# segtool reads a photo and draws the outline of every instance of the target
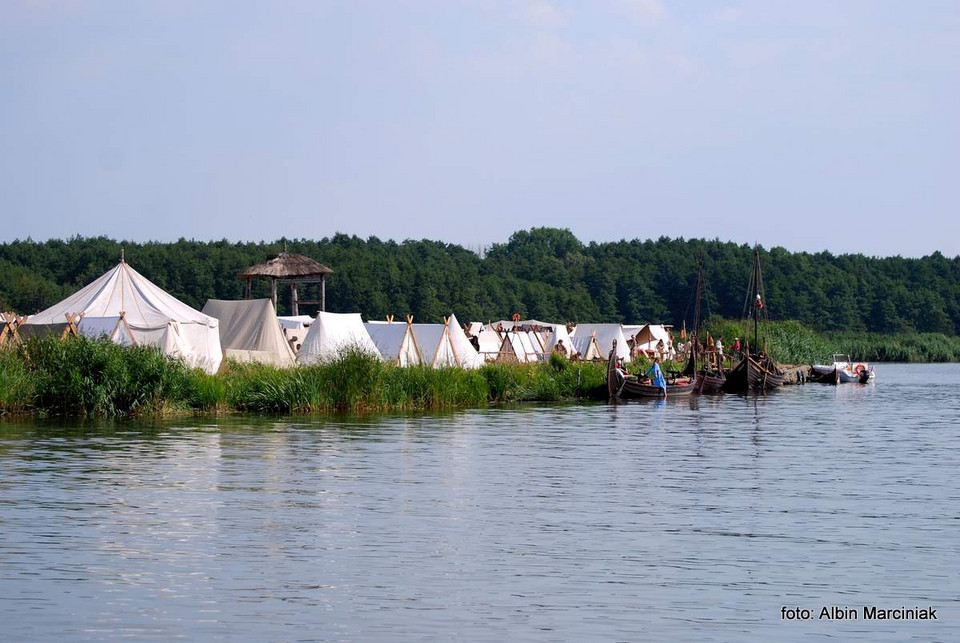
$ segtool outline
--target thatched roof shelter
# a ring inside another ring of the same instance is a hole
[[[306,277],[319,276],[333,273],[333,270],[308,257],[284,252],[273,255],[266,261],[248,268],[239,274],[240,279],[261,277],[265,278],[288,279],[299,277]]]
[[[325,276],[335,271],[308,257],[284,252],[277,254],[273,255],[264,262],[250,267],[239,274],[238,278],[246,281],[246,295],[248,299],[252,297],[252,280],[256,278],[263,278],[271,280],[271,298],[276,310],[277,300],[277,282],[291,283],[292,315],[299,315],[299,304],[319,304],[321,310],[325,310]],[[321,298],[317,300],[298,300],[297,284],[319,283],[321,288]]]

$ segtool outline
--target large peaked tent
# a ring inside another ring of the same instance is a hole
[[[303,364],[308,364],[336,360],[346,351],[354,348],[381,358],[380,353],[367,330],[359,313],[332,313],[320,311],[310,326],[298,354],[298,361]]]
[[[287,367],[296,365],[296,358],[279,325],[272,301],[268,299],[234,300],[221,300],[211,299],[206,302],[202,312],[219,320],[219,328],[221,344],[226,358],[233,359],[242,362],[257,362]]]
[[[68,298],[41,312],[28,317],[21,330],[45,331],[60,333],[67,325],[67,315],[79,315],[83,318],[111,318],[115,320],[122,316],[132,335],[132,343],[159,346],[165,354],[183,359],[188,366],[202,368],[209,373],[216,373],[222,360],[218,320],[193,309],[158,287],[121,260],[118,265]]]

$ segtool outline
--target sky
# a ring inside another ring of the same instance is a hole
[[[716,239],[803,251],[893,256],[960,255],[960,2],[750,0],[741,2],[645,0],[366,0],[285,2],[6,0],[0,10],[0,241],[104,235],[127,240],[323,238],[339,232],[383,239],[433,239],[477,249],[506,241],[514,231],[539,226],[569,228],[582,242],[672,237]]]

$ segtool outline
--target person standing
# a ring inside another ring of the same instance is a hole
[[[662,389],[664,398],[666,395],[666,382],[661,369],[659,357],[655,357],[653,363],[650,368],[644,374],[651,378],[652,385]]]

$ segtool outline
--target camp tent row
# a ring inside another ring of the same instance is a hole
[[[160,347],[165,354],[183,359],[186,364],[215,373],[224,357],[244,362],[261,362],[282,366],[317,363],[340,357],[349,346],[402,366],[424,364],[435,367],[456,366],[475,369],[486,361],[525,362],[541,360],[562,341],[569,354],[578,352],[582,360],[604,359],[616,341],[618,357],[630,359],[626,336],[635,337],[640,350],[654,351],[660,339],[669,345],[669,334],[664,326],[623,326],[619,324],[581,324],[569,334],[565,325],[531,320],[516,322],[503,320],[486,326],[475,322],[467,327],[479,343],[477,350],[453,313],[441,324],[407,323],[363,323],[360,315],[319,312],[316,318],[302,316],[278,318],[270,299],[233,301],[211,300],[198,312],[147,280],[122,260],[117,266],[65,300],[41,312],[23,319],[7,313],[0,320],[0,343],[19,341],[21,336],[44,333],[104,336],[121,345],[151,345]],[[298,354],[292,346],[302,339]]]
[[[422,364],[436,368],[456,366],[471,369],[480,367],[485,362],[470,342],[455,315],[451,314],[442,324],[413,323],[411,316],[407,318],[406,323],[394,322],[391,318],[384,322],[367,322],[366,327],[384,360],[402,366]]]

